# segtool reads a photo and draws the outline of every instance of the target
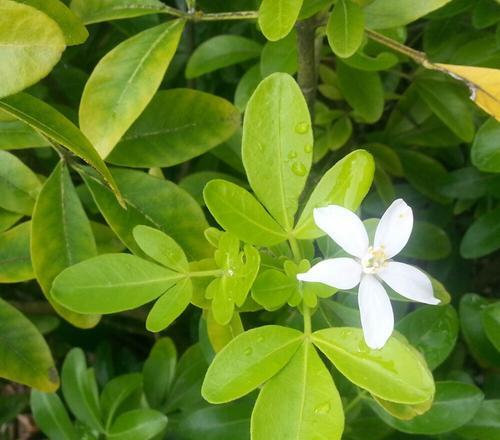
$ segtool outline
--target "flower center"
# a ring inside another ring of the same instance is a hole
[[[365,256],[361,259],[361,263],[364,273],[373,274],[378,272],[385,268],[386,264],[386,256],[384,252],[383,248],[379,248],[375,249],[371,246]]]

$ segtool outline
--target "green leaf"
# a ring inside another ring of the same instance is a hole
[[[71,310],[81,313],[95,314],[114,313],[135,308],[147,303],[158,297],[184,276],[130,254],[105,254],[81,262],[66,269],[55,278],[51,293],[54,300]]]
[[[262,272],[258,275],[252,287],[252,297],[257,303],[261,305],[267,310],[271,311],[276,310],[283,306],[294,293],[296,292],[298,285],[297,281],[292,279],[282,272],[275,269],[270,269]]]
[[[262,32],[267,39],[271,41],[276,41],[287,36],[292,29],[297,19],[302,6],[303,0],[263,0],[259,9],[259,16],[258,21]]]
[[[384,410],[376,405],[372,405],[372,407],[385,423],[399,431],[414,434],[436,435],[446,433],[455,430],[466,423],[473,418],[479,408],[484,396],[480,389],[473,385],[459,382],[436,382],[436,393],[433,404],[429,411],[410,420],[400,420],[387,414]]]
[[[85,24],[97,23],[99,22],[130,18],[161,12],[166,7],[160,0],[71,0],[71,8],[75,14],[79,16]]]
[[[96,222],[92,221],[90,222],[92,230],[96,243],[98,254],[113,253],[118,253],[124,251],[125,247],[113,231],[106,225]]]
[[[45,183],[38,197],[33,214],[31,229],[31,257],[36,278],[41,287],[44,294],[57,313],[77,327],[88,328],[95,326],[99,322],[100,316],[79,315],[63,307],[52,298],[50,291],[55,277],[65,269],[79,262],[97,255],[97,249],[90,224],[71,180],[69,171],[62,161],[56,167]]]
[[[161,434],[166,428],[168,419],[165,415],[155,410],[142,408],[133,410],[123,414],[118,418],[111,428],[107,437],[110,440],[135,440],[139,438],[142,440],[147,440],[152,439]]]
[[[129,249],[141,256],[145,255],[137,244],[132,233],[135,226],[140,225],[151,226],[164,232],[175,240],[183,248],[189,259],[198,259],[211,256],[212,252],[202,233],[208,226],[202,210],[190,195],[170,181],[154,177],[142,172],[123,169],[115,169],[113,174],[123,195],[127,209],[123,209],[117,202],[114,196],[102,183],[86,172],[82,175],[95,201],[107,222],[116,234]],[[150,193],[151,197],[143,196]]]
[[[264,78],[274,73],[279,72],[287,73],[291,75],[296,74],[298,66],[297,43],[297,37],[296,32],[292,31],[284,38],[276,42],[272,41],[267,42],[262,50],[260,62],[260,71],[262,78]]]
[[[377,413],[383,421],[385,417],[390,418],[390,415],[398,420],[411,420],[418,416],[427,412],[433,404],[433,398],[425,402],[413,405],[396,403],[384,400],[375,396],[371,396],[378,405],[377,405],[368,400],[375,413]],[[383,411],[377,406],[380,405],[384,411]]]
[[[10,114],[23,121],[47,137],[66,148],[78,156],[97,170],[114,191],[117,197],[121,197],[112,176],[103,161],[87,138],[83,134],[72,122],[52,107],[37,98],[27,94],[22,93],[0,100],[0,108]]]
[[[313,141],[310,116],[303,94],[297,84],[291,76],[281,73],[276,73],[263,80],[254,93],[248,104],[244,120],[242,147],[243,161],[250,185],[258,198],[283,228],[288,231],[292,229],[294,216],[297,210],[299,197],[304,187],[311,166]]]
[[[145,253],[156,261],[168,268],[178,272],[187,272],[189,268],[188,260],[183,250],[173,239],[163,232],[157,229],[152,228],[148,226],[140,225],[133,228],[133,234],[134,238],[138,244]]]
[[[432,398],[435,390],[432,375],[423,360],[415,349],[395,337],[391,337],[382,349],[378,350],[370,349],[364,341],[362,330],[357,328],[331,328],[317,331],[313,335],[313,342],[330,360],[340,372],[356,385],[383,399],[398,403],[416,404],[424,402]]]
[[[34,419],[44,434],[45,434],[52,440],[78,440],[78,435],[70,420],[67,412],[58,395],[45,393],[34,390],[32,390],[31,395],[30,404]]]
[[[446,168],[439,162],[435,159],[429,156],[419,152],[401,149],[397,151],[402,161],[405,176],[410,183],[419,191],[434,201],[444,204],[448,203],[449,199],[445,197],[438,192],[439,184],[447,173]]]
[[[217,266],[221,269],[221,276],[213,280],[207,287],[205,297],[212,300],[212,310],[215,320],[221,325],[227,325],[232,319],[235,306],[241,307],[244,303],[257,274],[260,266],[260,254],[255,248],[246,244],[240,252],[240,242],[236,236],[226,231],[220,238],[217,249],[214,256]]]
[[[478,29],[483,29],[492,25],[496,24],[500,19],[500,11],[498,7],[498,2],[490,0],[480,0],[475,3],[473,12],[472,21],[474,27]]]
[[[68,406],[77,419],[83,422],[93,429],[102,431],[102,427],[100,419],[100,405],[98,397],[98,392],[93,370],[87,368],[84,352],[79,348],[72,348],[67,355],[62,366],[62,390],[64,398]]]
[[[364,35],[364,18],[362,9],[358,4],[351,0],[339,0],[335,5],[328,21],[326,32],[330,46],[335,54],[342,58],[346,58],[352,56],[362,44]]]
[[[207,367],[207,362],[200,348],[199,344],[195,344],[187,349],[180,358],[176,369],[176,373],[174,381],[172,385],[165,411],[168,413],[177,409],[191,410],[195,407],[199,407],[203,405],[203,400],[201,396],[201,386]]]
[[[384,101],[384,92],[382,83],[379,74],[376,72],[365,71],[353,68],[337,59],[337,73],[341,92],[348,104],[354,109],[356,114],[363,120],[368,123],[373,123],[379,120],[383,113]]]
[[[244,241],[255,245],[264,246],[271,246],[277,244],[286,240],[286,234],[279,224],[271,217],[260,203],[249,192],[237,185],[227,181],[217,179],[209,182],[205,187],[203,193],[205,202],[211,213],[220,225],[226,230],[234,234]]]
[[[34,84],[46,76],[58,62],[65,48],[65,41],[62,31],[56,23],[44,13],[32,7],[8,0],[0,0],[0,76],[2,80],[0,84],[0,98],[14,94]]]
[[[457,431],[460,436],[472,440],[496,440],[500,434],[500,400],[484,400],[475,415],[469,422]]]
[[[246,71],[239,81],[235,91],[234,100],[235,105],[241,112],[245,111],[247,104],[251,96],[259,84],[262,79],[261,73],[261,67],[258,63]],[[1,137],[1,131],[0,134]]]
[[[478,130],[473,143],[471,151],[471,161],[480,171],[500,173],[500,151],[497,147],[500,141],[500,122],[495,120],[494,118],[490,118]]]
[[[359,51],[354,54],[348,58],[345,58],[343,61],[350,66],[357,69],[369,71],[378,71],[387,70],[399,63],[399,59],[394,53],[388,52],[382,52],[374,56],[370,56],[360,51]]]
[[[79,18],[63,3],[59,0],[15,0],[19,3],[23,3],[39,10],[55,21],[63,33],[67,46],[83,44],[85,42],[89,34]]]
[[[273,325],[269,325],[250,330],[237,336],[217,354],[208,370],[203,383],[202,392],[203,397],[211,403],[225,403],[243,396],[256,388],[274,375],[285,366],[297,350],[303,339],[303,334],[294,329]]]
[[[30,254],[30,236],[31,222],[24,222],[7,231],[0,233],[0,283],[15,283],[30,280],[35,277],[33,270]]]
[[[49,142],[28,125],[22,121],[15,120],[11,121],[0,121],[0,149],[5,150],[9,150],[30,148],[48,146]]]
[[[415,221],[411,237],[404,249],[400,254],[405,257],[427,260],[437,260],[445,258],[451,253],[452,247],[450,240],[445,230],[431,223]]]
[[[103,57],[93,71],[84,89],[79,110],[79,120],[82,131],[90,140],[102,158],[107,157],[121,138],[142,112],[154,96],[176,51],[184,26],[184,20],[173,20],[139,33],[121,43]]]
[[[192,283],[190,279],[184,279],[176,284],[164,293],[155,303],[147,317],[146,324],[146,328],[152,332],[158,332],[166,328],[177,318],[181,315],[190,303],[192,296]]]
[[[492,304],[485,307],[482,311],[482,322],[484,330],[488,338],[500,353],[500,301]]]
[[[475,294],[466,294],[461,298],[459,312],[461,330],[466,343],[473,358],[484,368],[496,368],[500,367],[500,352],[495,349],[495,347],[488,338],[482,323],[482,312],[488,305],[487,300],[480,296]]]
[[[398,323],[396,327],[408,340],[412,345],[422,352],[430,369],[436,369],[451,353],[455,345],[457,339],[459,326],[457,313],[451,305],[439,307],[425,306],[407,315]]]
[[[455,198],[461,200],[472,200],[480,198],[486,194],[490,188],[496,186],[500,181],[500,176],[492,174],[486,174],[482,173],[473,167],[465,167],[447,173],[447,174],[440,183],[439,191],[444,195],[451,198]]]
[[[203,198],[203,191],[206,185],[212,180],[219,179],[231,182],[245,187],[245,183],[241,180],[231,175],[216,171],[199,171],[188,175],[179,182],[179,186],[190,194],[197,202],[201,206],[205,206],[205,202]]]
[[[260,44],[253,40],[248,38],[236,35],[219,35],[205,41],[195,49],[188,61],[185,73],[186,78],[192,79],[217,70],[255,58],[259,57],[262,48]]]
[[[220,440],[250,440],[250,419],[253,403],[248,401],[240,401],[231,404],[214,406],[199,409],[189,413],[181,420],[178,431],[183,433],[189,439]]]
[[[0,232],[2,232],[9,229],[19,221],[23,216],[24,215],[16,213],[0,208]]]
[[[102,416],[105,426],[108,429],[116,418],[130,407],[132,409],[140,405],[142,394],[142,375],[139,373],[131,373],[119,376],[109,381],[104,388],[100,397],[100,404]]]
[[[230,322],[225,325],[220,325],[214,318],[213,313],[208,312],[206,315],[206,332],[211,346],[216,354],[218,352],[223,348],[233,339],[240,334],[244,332],[242,321],[238,312],[234,313]],[[201,326],[203,321],[199,322]]]
[[[294,235],[300,239],[310,239],[317,238],[325,234],[314,224],[313,213],[314,208],[326,206],[330,204],[337,204],[354,211],[357,210],[371,186],[373,178],[375,165],[372,156],[364,150],[356,150],[343,158],[325,173],[313,191],[300,216],[294,231]]]
[[[441,80],[437,80],[430,78],[424,77],[418,79],[415,83],[420,96],[443,123],[458,137],[465,142],[471,142],[474,136],[475,129],[474,125],[473,116],[469,104],[466,99],[466,91],[459,85]]]
[[[306,439],[319,438],[332,440],[341,439],[344,426],[344,417],[341,399],[329,371],[322,362],[312,344],[304,342],[284,368],[277,374],[265,383],[256,402],[252,417],[251,427],[252,439],[257,440],[278,439]]]
[[[421,17],[443,6],[452,0],[429,0],[415,3],[413,0],[400,0],[395,3],[393,0],[374,0],[364,8],[364,12],[366,20],[366,26],[371,29],[383,29],[392,28],[405,25],[416,20]]]
[[[489,254],[500,248],[500,208],[497,208],[482,215],[470,224],[463,237],[460,246],[460,253],[462,257],[467,259],[478,258]]]
[[[108,162],[124,166],[141,167],[167,167],[179,164],[202,154],[229,139],[235,132],[240,125],[240,117],[239,112],[231,103],[217,96],[191,89],[172,89],[158,92],[138,119],[126,133],[107,159]]]
[[[150,406],[154,409],[161,409],[166,402],[170,390],[172,386],[176,369],[177,359],[177,353],[174,345],[171,339],[165,337],[157,340],[154,345],[148,357],[144,363],[142,373],[143,373],[144,391],[145,395]]]
[[[24,163],[11,153],[4,151],[0,151],[0,192],[2,196],[0,199],[0,207],[13,212],[26,215],[31,215],[37,195],[41,188],[41,183],[37,176]]]
[[[30,320],[8,303],[0,299],[0,377],[27,385],[41,391],[53,392],[59,387],[59,378],[48,346],[40,333]]]

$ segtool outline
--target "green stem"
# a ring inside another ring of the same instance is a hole
[[[397,52],[401,53],[407,56],[419,64],[425,65],[428,61],[425,53],[415,50],[381,34],[371,30],[366,29],[366,33],[368,37],[375,41],[392,49]]]
[[[210,13],[206,13],[202,11],[190,9],[186,12],[180,10],[169,6],[164,6],[159,12],[192,21],[217,21],[240,20],[254,20],[258,18],[258,11],[240,11],[230,12]]]
[[[214,269],[216,270],[211,270],[192,272],[188,272],[188,276],[192,278],[195,277],[216,277],[221,276],[224,272],[224,270],[220,269]]]
[[[205,13],[201,11],[197,11],[192,14],[191,15],[190,19],[196,21],[216,21],[239,20],[253,20],[258,18],[258,11],[240,11],[232,12],[210,13]]]
[[[311,335],[312,330],[311,321],[311,315],[309,307],[308,307],[304,305],[303,308],[303,312],[304,330],[304,334],[308,336]]]
[[[316,97],[317,82],[316,67],[316,57],[315,53],[316,41],[316,33],[317,21],[315,16],[306,19],[298,21],[295,26],[297,31],[298,68],[298,73],[297,77],[299,85],[307,103],[312,120],[314,116],[314,105]]]
[[[293,235],[290,235],[288,239],[291,251],[294,259],[297,263],[301,261],[302,260],[302,256],[298,243],[296,239]]]

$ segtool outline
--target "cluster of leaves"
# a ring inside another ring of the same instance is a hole
[[[500,121],[500,6],[497,0],[397,0],[207,0],[170,2],[157,0],[0,0],[0,295],[0,377],[32,387],[30,408],[41,431],[51,439],[108,438],[254,439],[402,439],[407,434],[440,439],[493,440],[500,437],[500,309],[498,272],[500,241]],[[334,204],[360,211],[369,231],[394,198],[403,197],[416,214],[414,234],[401,256],[428,271],[441,305],[415,307],[390,290],[397,317],[396,332],[381,350],[370,350],[363,340],[355,294],[314,283],[300,283],[295,276],[319,260],[343,253],[313,222],[313,208]],[[108,361],[96,345],[86,346],[95,369],[88,369],[84,350],[69,350],[58,377],[57,360],[72,346],[84,346],[89,334],[104,328],[115,352],[124,339],[132,346],[121,370],[95,374]],[[0,422],[8,421],[26,407],[24,395],[0,398]],[[146,335],[167,330],[184,353],[178,361],[172,339],[159,338],[142,366]]]

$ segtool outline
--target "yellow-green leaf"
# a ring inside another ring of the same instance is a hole
[[[92,73],[85,87],[80,105],[79,118],[82,131],[87,136],[103,159],[110,153],[123,135],[142,112],[153,97],[159,86],[175,52],[184,26],[184,20],[174,20],[146,30],[122,42],[102,58]]]
[[[0,0],[0,98],[16,93],[30,86],[46,76],[58,62],[65,48],[65,39],[60,27],[44,13],[32,7],[8,0]]]

